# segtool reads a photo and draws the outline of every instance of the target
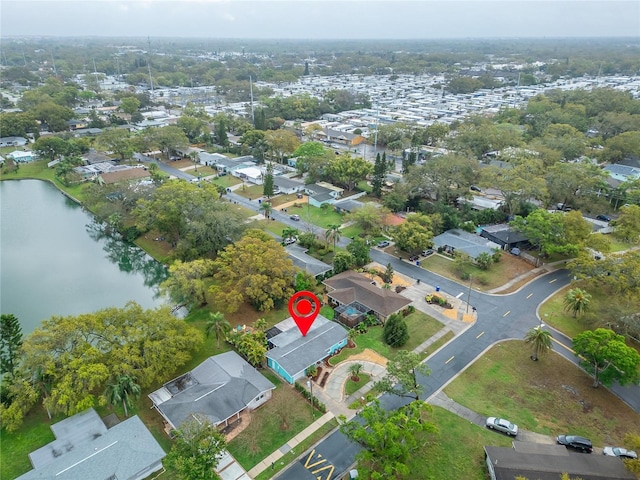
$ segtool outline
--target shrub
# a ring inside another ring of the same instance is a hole
[[[383,339],[385,343],[393,347],[401,347],[407,342],[409,335],[407,324],[401,314],[393,314],[388,318],[383,331]]]

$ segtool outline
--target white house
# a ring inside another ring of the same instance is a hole
[[[260,168],[254,167],[247,167],[243,168],[239,168],[231,174],[246,181],[259,185],[263,184],[263,172]]]
[[[34,152],[30,151],[14,150],[6,156],[12,158],[15,162],[22,163],[28,163],[36,160],[37,156]]]
[[[26,138],[22,137],[4,137],[0,138],[0,147],[4,147],[15,146],[17,146],[15,147],[27,145],[28,141]]]

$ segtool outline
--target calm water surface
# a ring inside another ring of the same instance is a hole
[[[91,312],[111,306],[122,307],[127,301],[134,300],[144,308],[152,308],[163,304],[165,300],[157,295],[157,286],[166,276],[166,269],[140,249],[127,243],[104,236],[90,214],[68,199],[49,183],[36,180],[0,181],[0,311],[4,314],[12,313],[19,318],[25,335],[37,328],[43,320],[55,315],[65,316]]]

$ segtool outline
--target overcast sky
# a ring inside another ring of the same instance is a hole
[[[0,35],[69,36],[121,36],[247,38],[363,39],[515,37],[567,37],[640,36],[640,0],[534,0],[530,1],[512,0],[483,1],[479,0],[182,0],[0,0]]]

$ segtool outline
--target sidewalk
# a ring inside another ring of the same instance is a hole
[[[292,439],[268,456],[249,471],[248,474],[250,478],[254,478],[265,470],[269,468],[285,454],[292,450],[296,447],[304,440],[326,423],[334,417],[334,413],[328,412],[322,416],[298,434]]]
[[[481,427],[485,427],[486,417],[479,414],[459,404],[447,396],[444,392],[441,391],[427,399],[427,403],[441,407]],[[520,441],[544,444],[556,444],[555,439],[550,436],[524,430],[520,429],[517,436],[513,441]]]

